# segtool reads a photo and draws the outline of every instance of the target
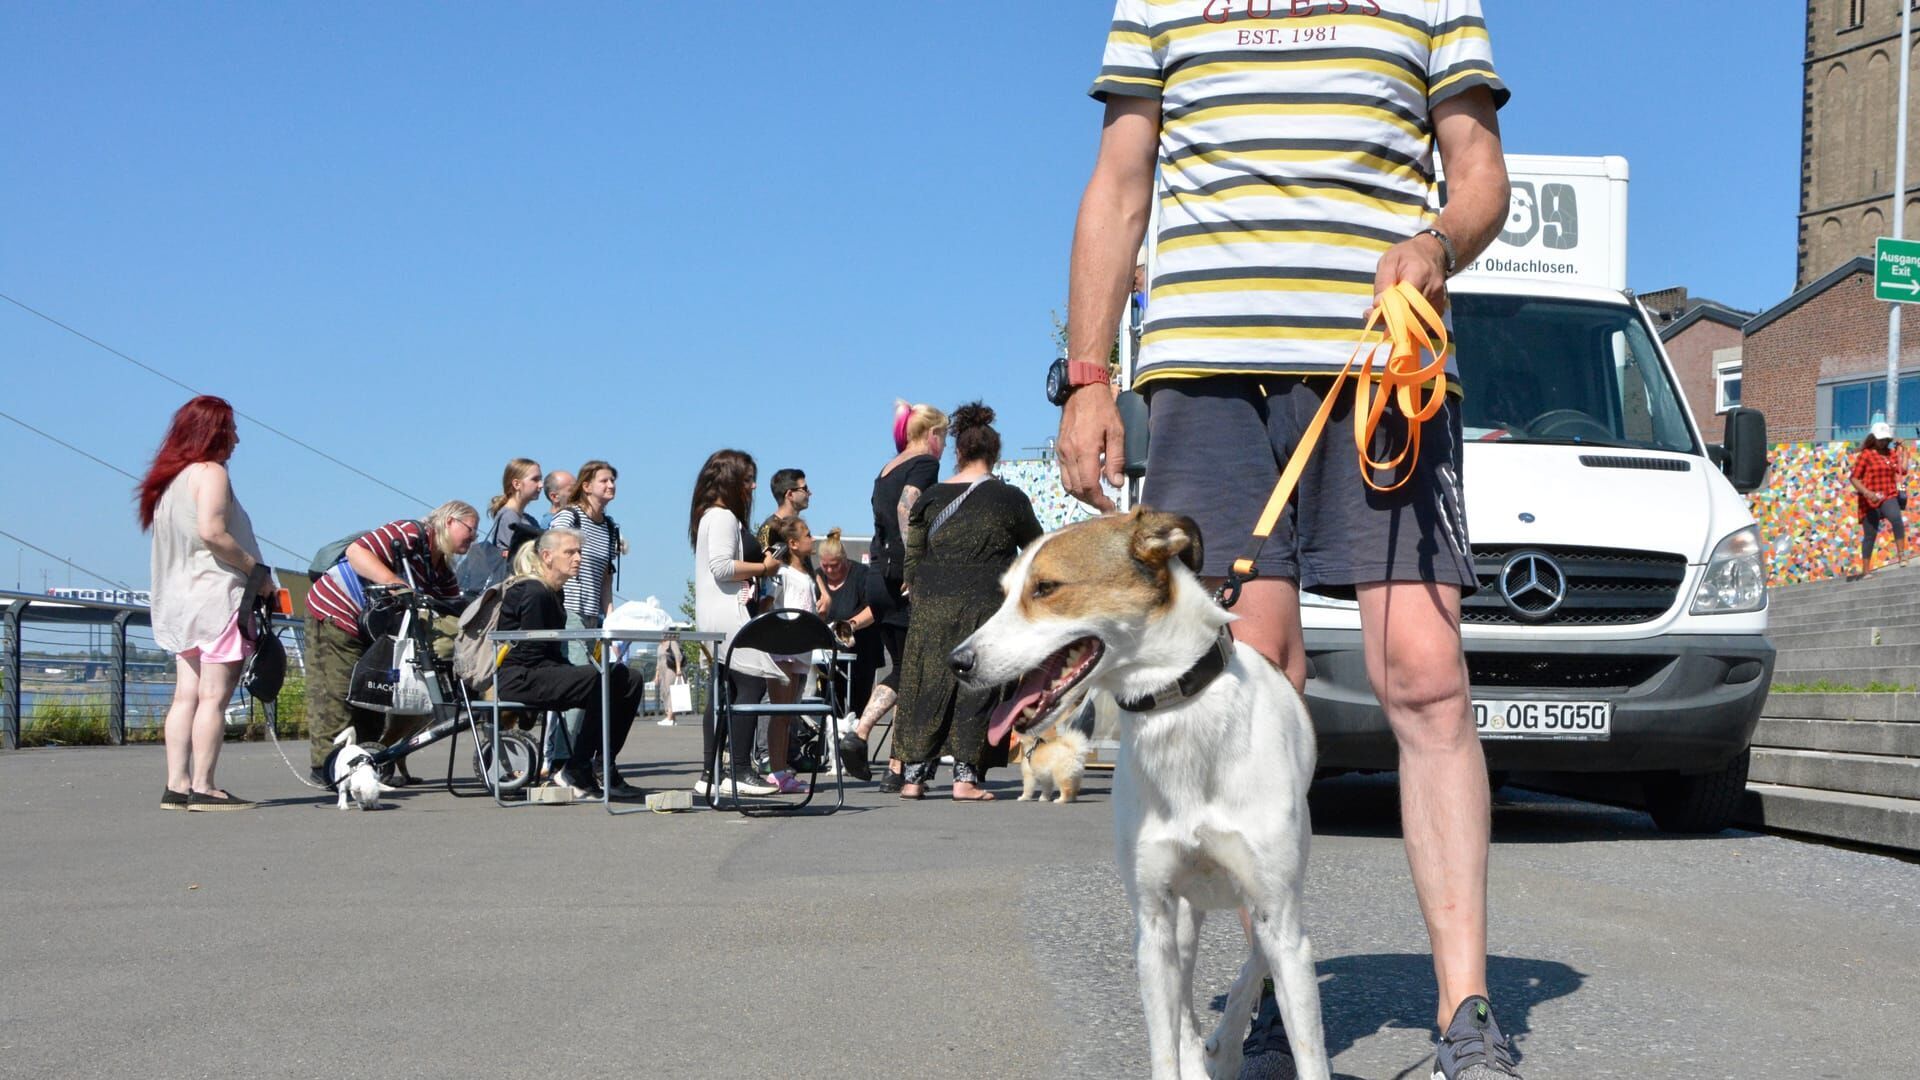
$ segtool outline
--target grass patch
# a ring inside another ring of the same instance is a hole
[[[1808,683],[1775,683],[1769,690],[1774,693],[1907,693],[1916,692],[1920,687],[1879,681],[1875,681],[1864,686],[1836,683],[1826,679]]]
[[[105,745],[110,743],[109,732],[110,704],[104,695],[74,695],[53,701],[42,701],[25,717],[21,732],[21,746],[26,747]]]

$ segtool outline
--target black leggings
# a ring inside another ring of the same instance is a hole
[[[1870,569],[1872,555],[1879,530],[1885,525],[1890,525],[1893,537],[1897,544],[1904,544],[1904,516],[1897,499],[1889,498],[1884,501],[1863,519],[1863,551],[1862,562],[1863,570]]]
[[[586,722],[566,764],[571,769],[586,770],[596,756],[609,764],[618,758],[643,699],[644,685],[624,663],[609,666],[611,713],[607,726],[610,743],[602,754],[600,704],[600,673],[594,665],[550,664],[530,667],[516,666],[499,669],[499,689],[504,699],[522,702],[532,708],[558,710],[577,708],[585,710]]]
[[[734,715],[730,719],[728,735],[728,753],[731,759],[731,768],[738,772],[750,772],[757,725],[755,717]],[[767,678],[735,671],[730,673],[729,686],[720,692],[729,694],[730,700],[744,704],[757,704],[765,698]],[[703,776],[710,774],[718,740],[718,725],[715,700],[709,695],[703,719],[703,755],[701,770]]]

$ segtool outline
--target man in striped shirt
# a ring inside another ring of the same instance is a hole
[[[318,771],[332,749],[332,738],[351,723],[357,741],[377,740],[383,735],[386,717],[348,705],[347,698],[352,671],[369,646],[361,626],[365,584],[408,584],[426,595],[455,600],[462,594],[453,569],[458,557],[469,549],[478,533],[478,511],[470,504],[454,499],[434,509],[424,523],[411,520],[392,521],[365,534],[350,544],[340,562],[314,582],[307,598],[306,644],[308,667],[307,701],[311,764]]]
[[[1284,463],[1354,345],[1376,294],[1406,282],[1444,311],[1448,273],[1471,262],[1498,231],[1509,201],[1495,110],[1507,99],[1476,0],[1118,0],[1094,94],[1107,108],[1099,154],[1079,210],[1070,274],[1068,394],[1057,444],[1065,486],[1084,502],[1111,509],[1098,481],[1122,482],[1122,427],[1108,387],[1107,358],[1152,206],[1160,213],[1134,385],[1148,396],[1150,436],[1145,502],[1196,519],[1205,542],[1207,576],[1222,577],[1247,540]],[[1472,721],[1458,623],[1460,597],[1475,586],[1459,488],[1459,416],[1453,400],[1423,427],[1417,460],[1399,467],[1407,483],[1390,493],[1368,491],[1343,426],[1352,422],[1349,389],[1237,604],[1234,631],[1304,686],[1299,588],[1357,599],[1374,687],[1400,745],[1402,807],[1410,866],[1433,944],[1442,1034],[1433,1080],[1513,1076],[1510,1052],[1486,1005],[1486,871],[1490,803],[1484,759]],[[1433,214],[1436,146],[1447,167],[1447,205]],[[1403,441],[1406,423],[1395,415],[1382,428]],[[1266,1006],[1267,1042],[1284,1041]],[[1372,447],[1375,460],[1390,460],[1397,446]],[[1262,1050],[1260,1021],[1248,1049]]]

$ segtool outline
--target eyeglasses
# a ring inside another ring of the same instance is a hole
[[[810,489],[807,485],[801,484],[803,485],[798,485],[789,490],[793,491],[804,492],[810,493]]]

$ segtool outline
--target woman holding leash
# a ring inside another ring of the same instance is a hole
[[[255,805],[216,785],[214,773],[224,737],[224,710],[233,693],[243,661],[254,652],[248,605],[252,595],[273,589],[272,572],[262,561],[247,513],[233,493],[226,465],[239,441],[231,406],[221,398],[202,394],[181,406],[137,491],[139,522],[152,533],[151,620],[155,643],[175,656],[177,684],[164,723],[167,779],[161,802],[162,809],[213,810],[247,809]]]
[[[981,786],[989,767],[1006,764],[1005,747],[988,743],[989,715],[1002,691],[960,687],[948,662],[949,653],[991,617],[1002,601],[1000,579],[1022,549],[1043,534],[1027,495],[991,474],[1001,448],[992,410],[978,401],[957,408],[951,421],[956,445],[956,472],[946,480],[930,488],[911,510],[905,544],[905,579],[916,609],[901,662],[899,714],[895,736],[896,754],[905,764],[901,798],[921,799],[944,753],[954,758],[953,800],[990,801],[996,797]]]

